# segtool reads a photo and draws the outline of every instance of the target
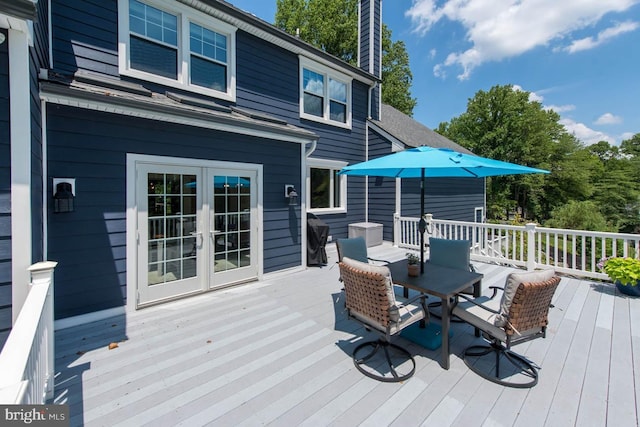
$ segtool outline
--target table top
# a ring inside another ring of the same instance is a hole
[[[409,276],[407,266],[408,262],[407,259],[387,264],[390,270],[393,282],[407,288],[426,293],[442,298],[447,298],[452,296],[471,286],[483,278],[482,274],[469,271],[455,269],[425,262],[424,273],[416,277]]]

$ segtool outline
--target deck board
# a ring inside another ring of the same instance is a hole
[[[70,404],[71,425],[167,426],[180,425],[289,426],[379,426],[436,425],[440,426],[501,425],[535,426],[638,425],[640,369],[640,300],[619,295],[611,285],[564,276],[553,299],[547,338],[517,345],[514,349],[542,366],[539,385],[529,390],[510,389],[486,381],[468,369],[461,357],[466,347],[482,339],[474,337],[471,326],[453,323],[451,369],[444,370],[439,366],[440,350],[430,351],[400,338],[396,339],[414,354],[417,366],[415,376],[401,384],[388,384],[369,379],[356,370],[350,357],[354,347],[364,339],[376,338],[355,322],[346,319],[334,248],[329,246],[329,265],[269,276],[263,281],[218,291],[79,326],[56,331],[56,379],[55,402]],[[489,293],[488,286],[503,285],[508,273],[517,269],[491,264],[473,263],[483,275],[483,292]],[[386,244],[370,249],[370,257],[392,260],[403,259],[405,251]],[[107,350],[110,342],[118,342],[118,348]]]

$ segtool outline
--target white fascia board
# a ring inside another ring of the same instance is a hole
[[[27,38],[27,44],[32,47],[34,38],[33,35],[33,21],[20,19],[3,14],[0,13],[0,28],[12,30],[25,34]]]

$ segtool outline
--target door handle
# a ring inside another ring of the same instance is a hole
[[[189,233],[191,236],[200,237],[200,243],[201,244],[197,245],[201,247],[203,242],[203,236],[202,232],[199,232],[195,231],[197,232],[191,232]]]

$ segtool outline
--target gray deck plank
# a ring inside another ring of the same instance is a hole
[[[632,343],[633,365],[633,374],[635,387],[636,409],[636,426],[640,425],[640,393],[637,389],[638,385],[640,385],[640,304],[635,304],[629,301],[630,313],[630,322]]]
[[[574,297],[574,302],[580,301],[580,304],[572,304],[570,308],[565,315],[565,319],[577,320],[577,326],[571,344],[568,355],[559,380],[564,386],[557,389],[547,416],[547,422],[562,425],[570,425],[575,424],[580,403],[581,393],[587,370],[591,348],[591,342],[593,337],[599,302],[599,294],[584,286],[579,288]],[[582,310],[577,309],[582,305]]]
[[[634,384],[627,379],[633,378],[633,369],[634,365],[631,342],[629,298],[618,295],[615,301],[614,315],[612,333],[611,358],[617,362],[609,364],[610,374],[607,419],[607,424],[612,426],[633,425],[637,422],[637,408],[633,397],[635,393]]]
[[[613,319],[613,310],[615,298],[613,288],[601,286],[593,293],[600,294],[600,298],[590,348],[583,386],[581,390],[581,400],[576,419],[576,425],[606,425],[607,409],[607,397],[609,386],[609,366],[611,359],[611,343]]]
[[[509,426],[638,425],[640,369],[637,356],[640,352],[640,300],[617,295],[611,285],[564,277],[554,297],[547,338],[518,345],[514,349],[542,366],[539,385],[530,390],[509,389],[487,381],[470,371],[462,360],[463,349],[472,343],[481,341],[466,324],[453,324],[451,370],[444,370],[439,366],[440,350],[431,351],[399,338],[395,338],[414,354],[417,366],[415,375],[404,383],[388,384],[366,378],[352,366],[351,351],[360,340],[373,338],[358,324],[345,318],[334,248],[328,247],[329,263],[326,267],[269,276],[262,281],[157,306],[56,332],[56,402],[70,404],[71,425],[155,425],[198,425],[343,426],[368,425]],[[487,294],[489,285],[501,285],[512,268],[474,262],[484,276],[483,291]],[[386,245],[370,248],[370,257],[394,260],[403,258],[406,251]],[[108,351],[107,345],[116,340],[120,347]]]

